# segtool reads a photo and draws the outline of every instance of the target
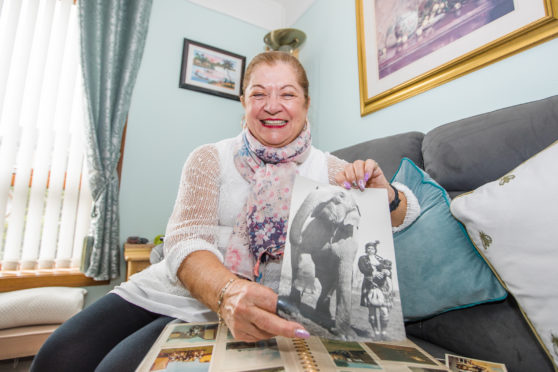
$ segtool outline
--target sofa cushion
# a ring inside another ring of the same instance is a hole
[[[452,195],[471,190],[502,176],[511,169],[551,144],[558,139],[558,95],[541,100],[514,106],[464,119],[437,127],[426,134],[423,141],[424,170]]]
[[[424,134],[420,132],[409,132],[390,136],[372,140],[338,150],[332,153],[334,155],[349,162],[352,162],[359,159],[373,159],[379,164],[387,179],[390,179],[395,173],[402,158],[406,157],[412,160],[416,164],[423,168],[423,161],[421,149]]]
[[[82,288],[58,287],[44,287],[38,288],[26,289],[0,293],[0,329],[10,328],[30,325],[53,324],[57,324],[62,323],[78,312],[83,308],[84,300],[84,296],[87,291]]]
[[[470,237],[479,252],[487,259],[494,271],[504,283],[509,292],[513,294],[531,326],[558,366],[558,231],[557,226],[558,214],[558,173],[555,168],[558,160],[558,140],[555,143],[514,169],[498,180],[486,184],[469,193],[456,198],[451,205],[451,211],[466,227]]]
[[[394,242],[401,299],[405,320],[414,320],[428,317],[457,308],[475,305],[484,302],[503,299],[507,294],[496,278],[471,243],[463,227],[451,214],[449,210],[450,201],[445,190],[414,164],[411,160],[404,158],[393,180],[405,184],[415,193],[421,207],[421,214],[410,226],[394,234]]]

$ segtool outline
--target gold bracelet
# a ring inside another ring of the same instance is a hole
[[[218,318],[220,323],[224,323],[221,315],[221,307],[224,297],[225,293],[229,287],[233,282],[237,280],[237,278],[231,278],[223,287],[220,292],[219,295],[217,303],[218,307],[217,312]]]

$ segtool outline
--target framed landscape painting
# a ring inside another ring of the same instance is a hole
[[[227,51],[184,38],[184,42],[179,87],[235,100],[239,100],[242,93],[242,80],[244,75],[245,63],[246,58],[242,56]]]
[[[558,0],[356,0],[357,33],[361,116],[365,115],[408,98],[528,48],[558,36]]]

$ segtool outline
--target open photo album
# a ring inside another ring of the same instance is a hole
[[[279,293],[278,314],[283,317],[301,323],[312,335],[333,339],[349,341],[397,341],[405,339],[405,333],[399,289],[387,192],[384,188],[369,188],[362,191],[355,189],[347,190],[338,186],[320,184],[297,175],[294,185],[291,202],[287,238],[282,265]]]
[[[277,337],[256,342],[244,342],[235,340],[225,324],[216,322],[186,323],[177,319],[167,325],[135,371],[234,372],[302,372],[321,371],[344,372],[381,371],[404,372],[469,371],[480,366],[488,371],[505,372],[505,365],[446,354],[446,361],[437,360],[406,337],[403,319],[387,194],[385,189],[348,190],[338,187],[320,184],[298,175],[295,181],[290,208],[289,227],[282,265],[277,311],[279,315],[303,324],[312,336],[308,339]]]
[[[446,367],[408,339],[397,342],[351,342],[325,339],[313,336],[309,340],[278,337],[256,342],[243,342],[234,340],[227,327],[216,322],[206,323],[182,323],[174,321],[167,325],[136,371],[141,372],[151,371],[218,372],[301,372],[320,371],[347,372],[368,370],[379,371],[429,372],[448,371]]]

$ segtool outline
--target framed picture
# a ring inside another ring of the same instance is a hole
[[[552,38],[558,36],[558,0],[393,0],[389,1],[375,0],[356,0],[357,34],[361,116],[365,115],[408,98]]]
[[[242,56],[217,48],[184,38],[182,61],[179,87],[193,90],[239,101],[242,94],[242,82],[244,73],[246,57]]]

